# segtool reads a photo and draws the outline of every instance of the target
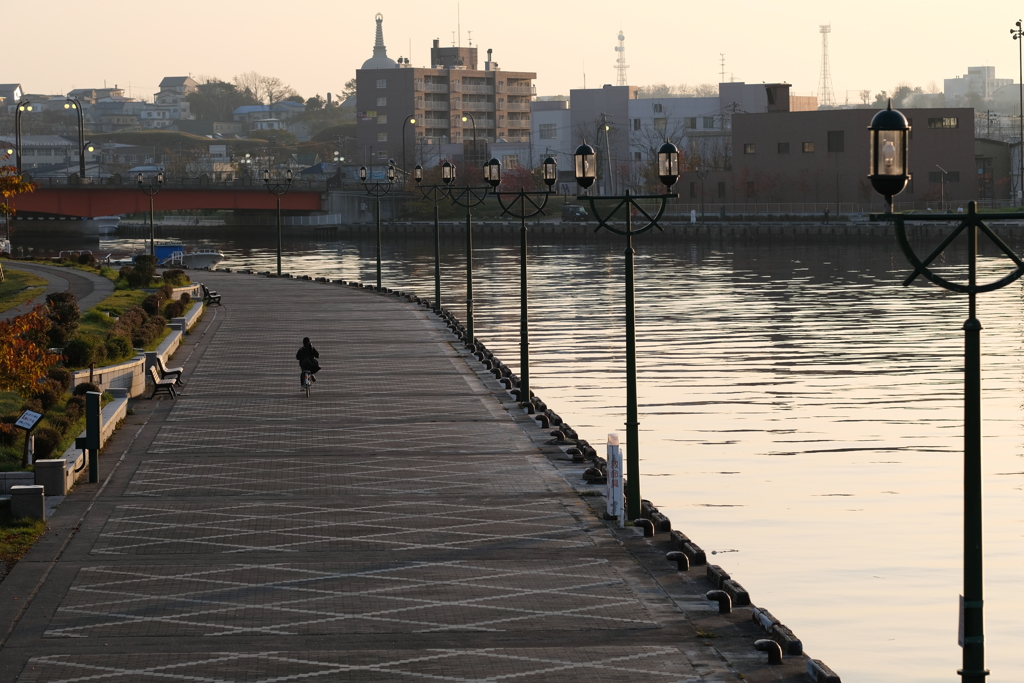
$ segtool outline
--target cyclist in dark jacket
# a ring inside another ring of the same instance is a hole
[[[308,337],[304,337],[302,342],[302,346],[297,352],[295,357],[300,362],[300,370],[311,372],[310,380],[316,382],[315,373],[321,369],[318,361],[319,355],[318,351],[313,347]],[[300,385],[302,380],[302,375],[300,371]]]

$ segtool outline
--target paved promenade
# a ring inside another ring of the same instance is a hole
[[[100,484],[80,484],[50,519],[50,530],[0,585],[0,683],[87,681],[123,683],[301,681],[806,681],[806,658],[794,657],[775,667],[752,644],[765,634],[752,623],[749,607],[722,616],[702,595],[711,588],[702,566],[681,574],[664,559],[668,534],[645,540],[639,529],[612,530],[589,507],[581,472],[521,410],[432,313],[402,300],[344,286],[206,272],[201,278],[224,296],[225,307],[212,307],[173,360],[185,366],[187,385],[177,400],[141,400],[102,456]],[[295,352],[305,335],[319,348],[323,370],[309,400],[300,390]]]

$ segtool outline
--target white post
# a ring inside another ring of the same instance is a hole
[[[697,220],[697,212],[694,208],[690,213],[691,224],[696,224]]]
[[[623,489],[623,459],[617,433],[609,433],[607,443],[607,486],[606,490],[607,508],[606,513],[609,518],[617,518],[619,528],[624,528],[625,524]]]

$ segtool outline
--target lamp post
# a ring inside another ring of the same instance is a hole
[[[86,144],[84,138],[84,116],[81,103],[77,98],[67,97],[64,106],[65,109],[74,110],[77,115],[78,126],[79,158],[79,175],[83,180],[86,176],[86,162],[85,158]]]
[[[641,513],[639,458],[639,432],[637,387],[634,264],[635,251],[632,246],[632,237],[656,227],[662,229],[658,221],[664,213],[668,199],[678,198],[677,194],[668,192],[658,195],[634,195],[628,191],[622,196],[605,196],[581,195],[576,199],[588,201],[593,215],[598,222],[597,232],[602,228],[626,237],[625,258],[625,301],[627,400],[627,513],[630,519],[638,518]],[[597,160],[595,150],[584,141],[574,152],[574,167],[577,183],[584,189],[591,187],[597,179]],[[679,151],[673,143],[665,142],[658,151],[658,172],[661,181],[669,191],[679,178]],[[595,199],[617,200],[615,207],[603,217],[598,213]],[[622,207],[626,207],[626,226],[624,230],[612,226],[608,223]],[[652,216],[637,200],[660,200],[657,214]],[[634,229],[632,213],[635,208],[648,222],[642,227]]]
[[[137,182],[138,186],[143,193],[149,197],[150,209],[150,221],[151,235],[150,254],[155,258],[155,221],[154,198],[161,190],[164,180],[163,172],[158,172],[152,179],[152,181],[147,184],[143,173],[139,173],[137,177]]]
[[[547,157],[542,164],[542,178],[548,188],[544,191],[526,191],[523,187],[517,192],[498,192],[497,188],[501,181],[501,173],[500,162],[493,158],[484,166],[484,174],[505,214],[520,218],[520,297],[521,301],[520,322],[520,364],[519,401],[531,415],[535,411],[530,386],[529,363],[529,348],[527,244],[527,233],[526,219],[542,213],[552,193],[557,176],[557,163],[552,157]],[[503,196],[512,198],[506,206]],[[533,197],[542,197],[539,204]],[[519,209],[515,209],[517,202]]]
[[[291,169],[287,170],[283,180],[279,177],[272,180],[270,171],[265,169],[263,172],[263,181],[268,191],[276,196],[277,238],[277,276],[280,277],[282,273],[282,229],[281,196],[288,192],[291,186],[293,179]]]
[[[406,125],[409,123],[416,124],[416,119],[414,115],[410,114],[404,118],[402,129],[402,164],[401,171],[404,175],[402,184],[404,188],[409,175],[406,154]]]
[[[905,223],[919,221],[950,221],[951,215],[893,215],[898,243],[914,270],[902,283],[907,286],[920,276],[949,291],[968,295],[968,316],[964,324],[964,465],[963,592],[960,605],[961,645],[963,649],[963,668],[958,671],[964,683],[982,683],[989,672],[984,667],[982,484],[981,457],[982,453],[980,321],[977,317],[977,295],[1005,287],[1024,275],[1024,262],[985,224],[983,215],[977,213],[974,201],[968,203],[968,212],[946,238],[924,260],[917,256],[907,237]],[[906,181],[906,139],[891,140],[898,156],[889,166],[904,173],[888,176],[879,172],[879,163],[875,156],[876,137],[886,130],[894,130],[905,137],[910,128],[900,132],[899,123],[891,108],[876,115],[871,127],[872,147],[871,181],[877,191],[885,195],[891,206],[891,195],[899,192]],[[983,283],[977,281],[978,231],[987,236],[993,244],[1015,263],[1015,269],[1001,279]],[[928,268],[962,233],[967,241],[967,283],[949,281]],[[1024,220],[1024,213],[998,214],[999,219]],[[893,126],[888,129],[876,127],[880,118]]]
[[[389,159],[386,174],[386,183],[376,182],[368,182],[366,166],[362,166],[359,171],[360,179],[369,195],[375,197],[376,203],[376,291],[382,290],[381,256],[381,207],[380,198],[388,194],[393,187],[396,171],[393,159]]]
[[[936,168],[938,168],[941,173],[940,178],[940,211],[944,211],[946,210],[944,198],[944,188],[945,178],[948,172],[940,166],[941,165],[936,164]]]
[[[1020,175],[1018,182],[1018,191],[1022,206],[1024,203],[1024,27],[1021,20],[1015,22],[1016,28],[1010,30],[1013,39],[1018,41],[1019,61],[1019,104],[1020,142],[1018,148],[1018,154]]]
[[[870,171],[869,178],[875,190],[885,197],[888,215],[892,213],[893,197],[903,191],[911,177],[908,171],[908,143],[910,128],[908,121],[901,112],[891,110],[891,98],[887,109],[879,112],[874,116],[869,127],[870,143]]]
[[[483,203],[487,196],[490,189],[490,185],[474,187],[469,185],[467,180],[467,186],[459,188],[453,188],[449,194],[453,204],[466,207],[466,306],[467,310],[466,331],[466,343],[467,347],[473,347],[475,342],[474,327],[473,292],[472,288],[473,280],[472,216],[471,212],[472,208]],[[452,165],[452,178],[455,178],[455,167]]]
[[[30,101],[24,100],[19,102],[15,115],[16,154],[17,154],[16,164],[18,175],[22,175],[23,163],[22,159],[23,155],[22,124],[22,116],[25,112],[32,111],[33,107]]]
[[[696,170],[696,174],[700,181],[701,185],[700,210],[701,212],[701,223],[705,223],[705,196],[704,181],[708,175],[708,171],[705,167],[701,166]]]
[[[476,130],[475,117],[469,112],[464,112],[461,118],[462,122],[470,121],[472,125],[473,136],[472,141],[472,159],[465,159],[467,167],[471,167],[477,163],[478,159],[476,149],[477,132]]]
[[[418,188],[422,194],[424,199],[430,199],[433,203],[434,227],[434,263],[435,267],[434,282],[435,293],[434,300],[434,312],[441,312],[440,263],[440,254],[439,219],[438,198],[450,198],[448,187],[455,178],[455,167],[446,160],[441,165],[441,177],[443,185],[434,184],[428,185],[421,185],[422,179],[422,167],[418,164],[414,167],[413,176]]]

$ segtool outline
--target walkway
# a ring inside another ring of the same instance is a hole
[[[174,360],[185,365],[187,385],[178,400],[141,400],[102,456],[100,484],[80,484],[50,520],[50,531],[0,585],[0,682],[353,681],[700,681],[805,681],[806,660],[798,656],[771,668],[752,642],[761,636],[746,608],[722,617],[702,595],[710,587],[700,566],[683,575],[664,559],[668,534],[645,540],[638,529],[611,530],[572,489],[582,471],[522,412],[431,313],[396,298],[336,285],[204,272],[203,280],[222,293],[226,306],[211,308]],[[309,400],[300,392],[295,351],[306,334],[319,349],[324,369]]]
[[[84,312],[97,304],[114,292],[114,283],[107,278],[91,273],[66,267],[53,266],[21,261],[4,260],[4,268],[8,271],[21,270],[46,279],[48,284],[44,292],[30,301],[0,313],[0,320],[5,320],[25,314],[37,305],[45,303],[46,296],[53,292],[71,291],[78,300],[80,310]]]

